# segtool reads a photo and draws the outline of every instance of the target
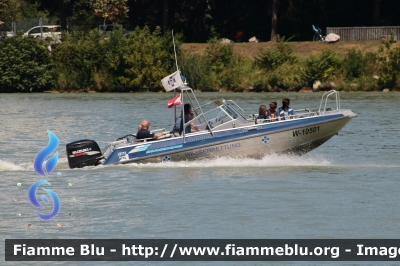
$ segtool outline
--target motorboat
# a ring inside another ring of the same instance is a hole
[[[351,119],[358,115],[349,110],[340,108],[340,99],[339,92],[334,90],[323,93],[318,111],[306,108],[296,111],[284,120],[265,119],[256,122],[256,114],[246,115],[243,109],[232,100],[219,99],[200,105],[192,88],[183,82],[175,91],[180,91],[182,107],[184,102],[190,103],[194,110],[194,117],[189,121],[184,121],[183,126],[187,128],[194,124],[200,131],[187,133],[184,129],[181,134],[167,131],[165,129],[153,130],[152,133],[164,132],[164,136],[157,139],[137,139],[134,134],[129,134],[111,142],[101,151],[97,143],[93,140],[86,139],[73,142],[66,145],[68,161],[70,168],[81,168],[86,166],[123,164],[134,163],[162,163],[220,157],[241,157],[262,158],[265,154],[280,153],[291,153],[302,154],[312,150],[327,141],[339,132]],[[333,109],[327,106],[328,102],[334,104]]]

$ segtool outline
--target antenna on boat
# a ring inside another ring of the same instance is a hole
[[[174,38],[173,29],[172,31],[172,37],[174,49],[175,58],[177,71],[179,71],[177,60],[176,49]]]
[[[174,51],[175,58],[177,71],[179,72],[179,76],[180,74],[177,61],[176,48],[174,38],[173,29],[172,32],[172,36]],[[174,106],[174,125],[175,125],[177,118],[176,110],[176,106]],[[174,98],[176,95],[176,89],[174,89]],[[183,96],[182,98],[182,103],[183,101]]]

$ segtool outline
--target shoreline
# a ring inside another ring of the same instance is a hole
[[[257,94],[262,93],[324,93],[330,90],[320,90],[306,89],[302,89],[298,91],[293,90],[287,91],[288,90],[266,91],[244,91],[240,92],[234,91],[199,91],[195,90],[196,93],[209,93],[207,92],[216,93],[253,93]],[[67,91],[62,92],[55,90],[48,90],[41,92],[6,92],[9,93],[36,93],[59,94],[91,94],[114,93],[163,93],[166,91],[145,91],[115,92],[100,92],[92,90],[88,91],[71,91],[67,92]],[[368,90],[370,91],[364,90],[337,90],[341,93],[351,92],[374,93],[378,92],[389,93],[396,93],[400,92],[400,90],[395,90],[386,89],[382,90]]]

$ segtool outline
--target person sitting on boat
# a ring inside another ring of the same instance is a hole
[[[270,120],[272,122],[276,121],[280,121],[281,120],[279,115],[278,111],[276,111],[277,106],[277,102],[273,101],[272,103],[271,101],[269,105],[270,109],[268,109],[266,114]]]
[[[180,115],[176,120],[175,124],[173,128],[172,133],[178,132],[177,133],[182,132],[180,131],[182,119],[182,115]],[[191,132],[196,132],[201,130],[195,125],[193,124],[195,123],[191,123]],[[194,114],[192,109],[190,109],[190,114],[189,112],[190,119],[191,121],[194,117]],[[188,105],[190,105],[189,103]]]
[[[177,118],[171,133],[179,133],[180,129],[181,119],[182,121],[182,115]]]
[[[267,107],[264,105],[260,105],[259,110],[259,115],[255,120],[255,124],[263,123],[265,119],[268,119],[267,111]]]
[[[138,128],[138,129],[140,128],[136,135],[136,139],[154,138],[156,139],[161,137],[162,136],[166,134],[164,132],[160,133],[155,133],[157,134],[152,133],[148,130],[150,125],[151,124],[147,121],[149,120],[142,120],[141,124]]]
[[[142,125],[139,125],[137,129],[136,135],[142,128]]]
[[[188,103],[184,105],[184,116],[185,124],[193,119],[194,116],[192,108],[190,104]],[[186,126],[185,130],[185,134],[193,132],[200,131],[200,129],[192,122]],[[180,121],[179,134],[181,135],[183,131],[183,120],[181,117]],[[179,119],[178,117],[177,121]]]
[[[282,101],[282,107],[280,107],[278,111],[279,113],[280,118],[283,120],[289,119],[293,118],[294,114],[294,113],[293,109],[289,106],[290,104],[290,99],[288,98],[284,98]]]
[[[192,122],[191,125],[191,132],[197,132],[202,130],[200,129]],[[195,115],[193,111],[193,108],[190,108],[189,115],[191,119],[192,121]]]

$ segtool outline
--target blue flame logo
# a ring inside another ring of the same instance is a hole
[[[48,156],[53,152],[55,151],[59,144],[59,141],[57,137],[49,130],[47,130],[49,137],[49,141],[48,145],[37,154],[35,159],[34,162],[34,168],[36,172],[40,175],[45,176],[46,174],[43,170],[43,163],[47,156]],[[46,164],[46,168],[47,174],[51,173],[55,167],[58,161],[58,152],[56,152],[54,156],[49,159]]]
[[[58,138],[49,130],[47,130],[49,138],[49,142],[47,146],[40,151],[36,156],[34,162],[34,168],[37,173],[42,176],[46,176],[52,172],[56,166],[58,161],[58,151],[49,159],[47,161],[45,166],[46,172],[44,172],[43,168],[43,164],[46,158],[58,148],[59,142]],[[60,202],[58,197],[56,193],[49,189],[43,188],[51,197],[54,205],[53,210],[50,214],[45,214],[34,212],[40,219],[45,220],[49,220],[56,216],[60,209]],[[37,188],[43,184],[52,185],[46,180],[40,180],[32,185],[29,189],[28,193],[28,197],[32,205],[38,208],[43,209],[43,207],[38,201],[36,197]],[[41,198],[44,202],[44,203],[48,204],[49,202],[48,198],[44,195],[42,195]]]
[[[60,209],[60,202],[58,197],[56,193],[49,189],[43,188],[41,188],[49,194],[52,199],[54,205],[53,207],[53,211],[49,214],[44,214],[36,212],[37,211],[34,212],[40,219],[45,220],[49,220],[56,216],[58,213]],[[43,209],[43,207],[38,201],[36,197],[37,188],[41,185],[43,184],[52,185],[46,180],[40,180],[32,185],[29,189],[28,193],[28,197],[32,205],[38,208]],[[47,205],[49,202],[48,198],[44,195],[42,195],[41,198]]]

